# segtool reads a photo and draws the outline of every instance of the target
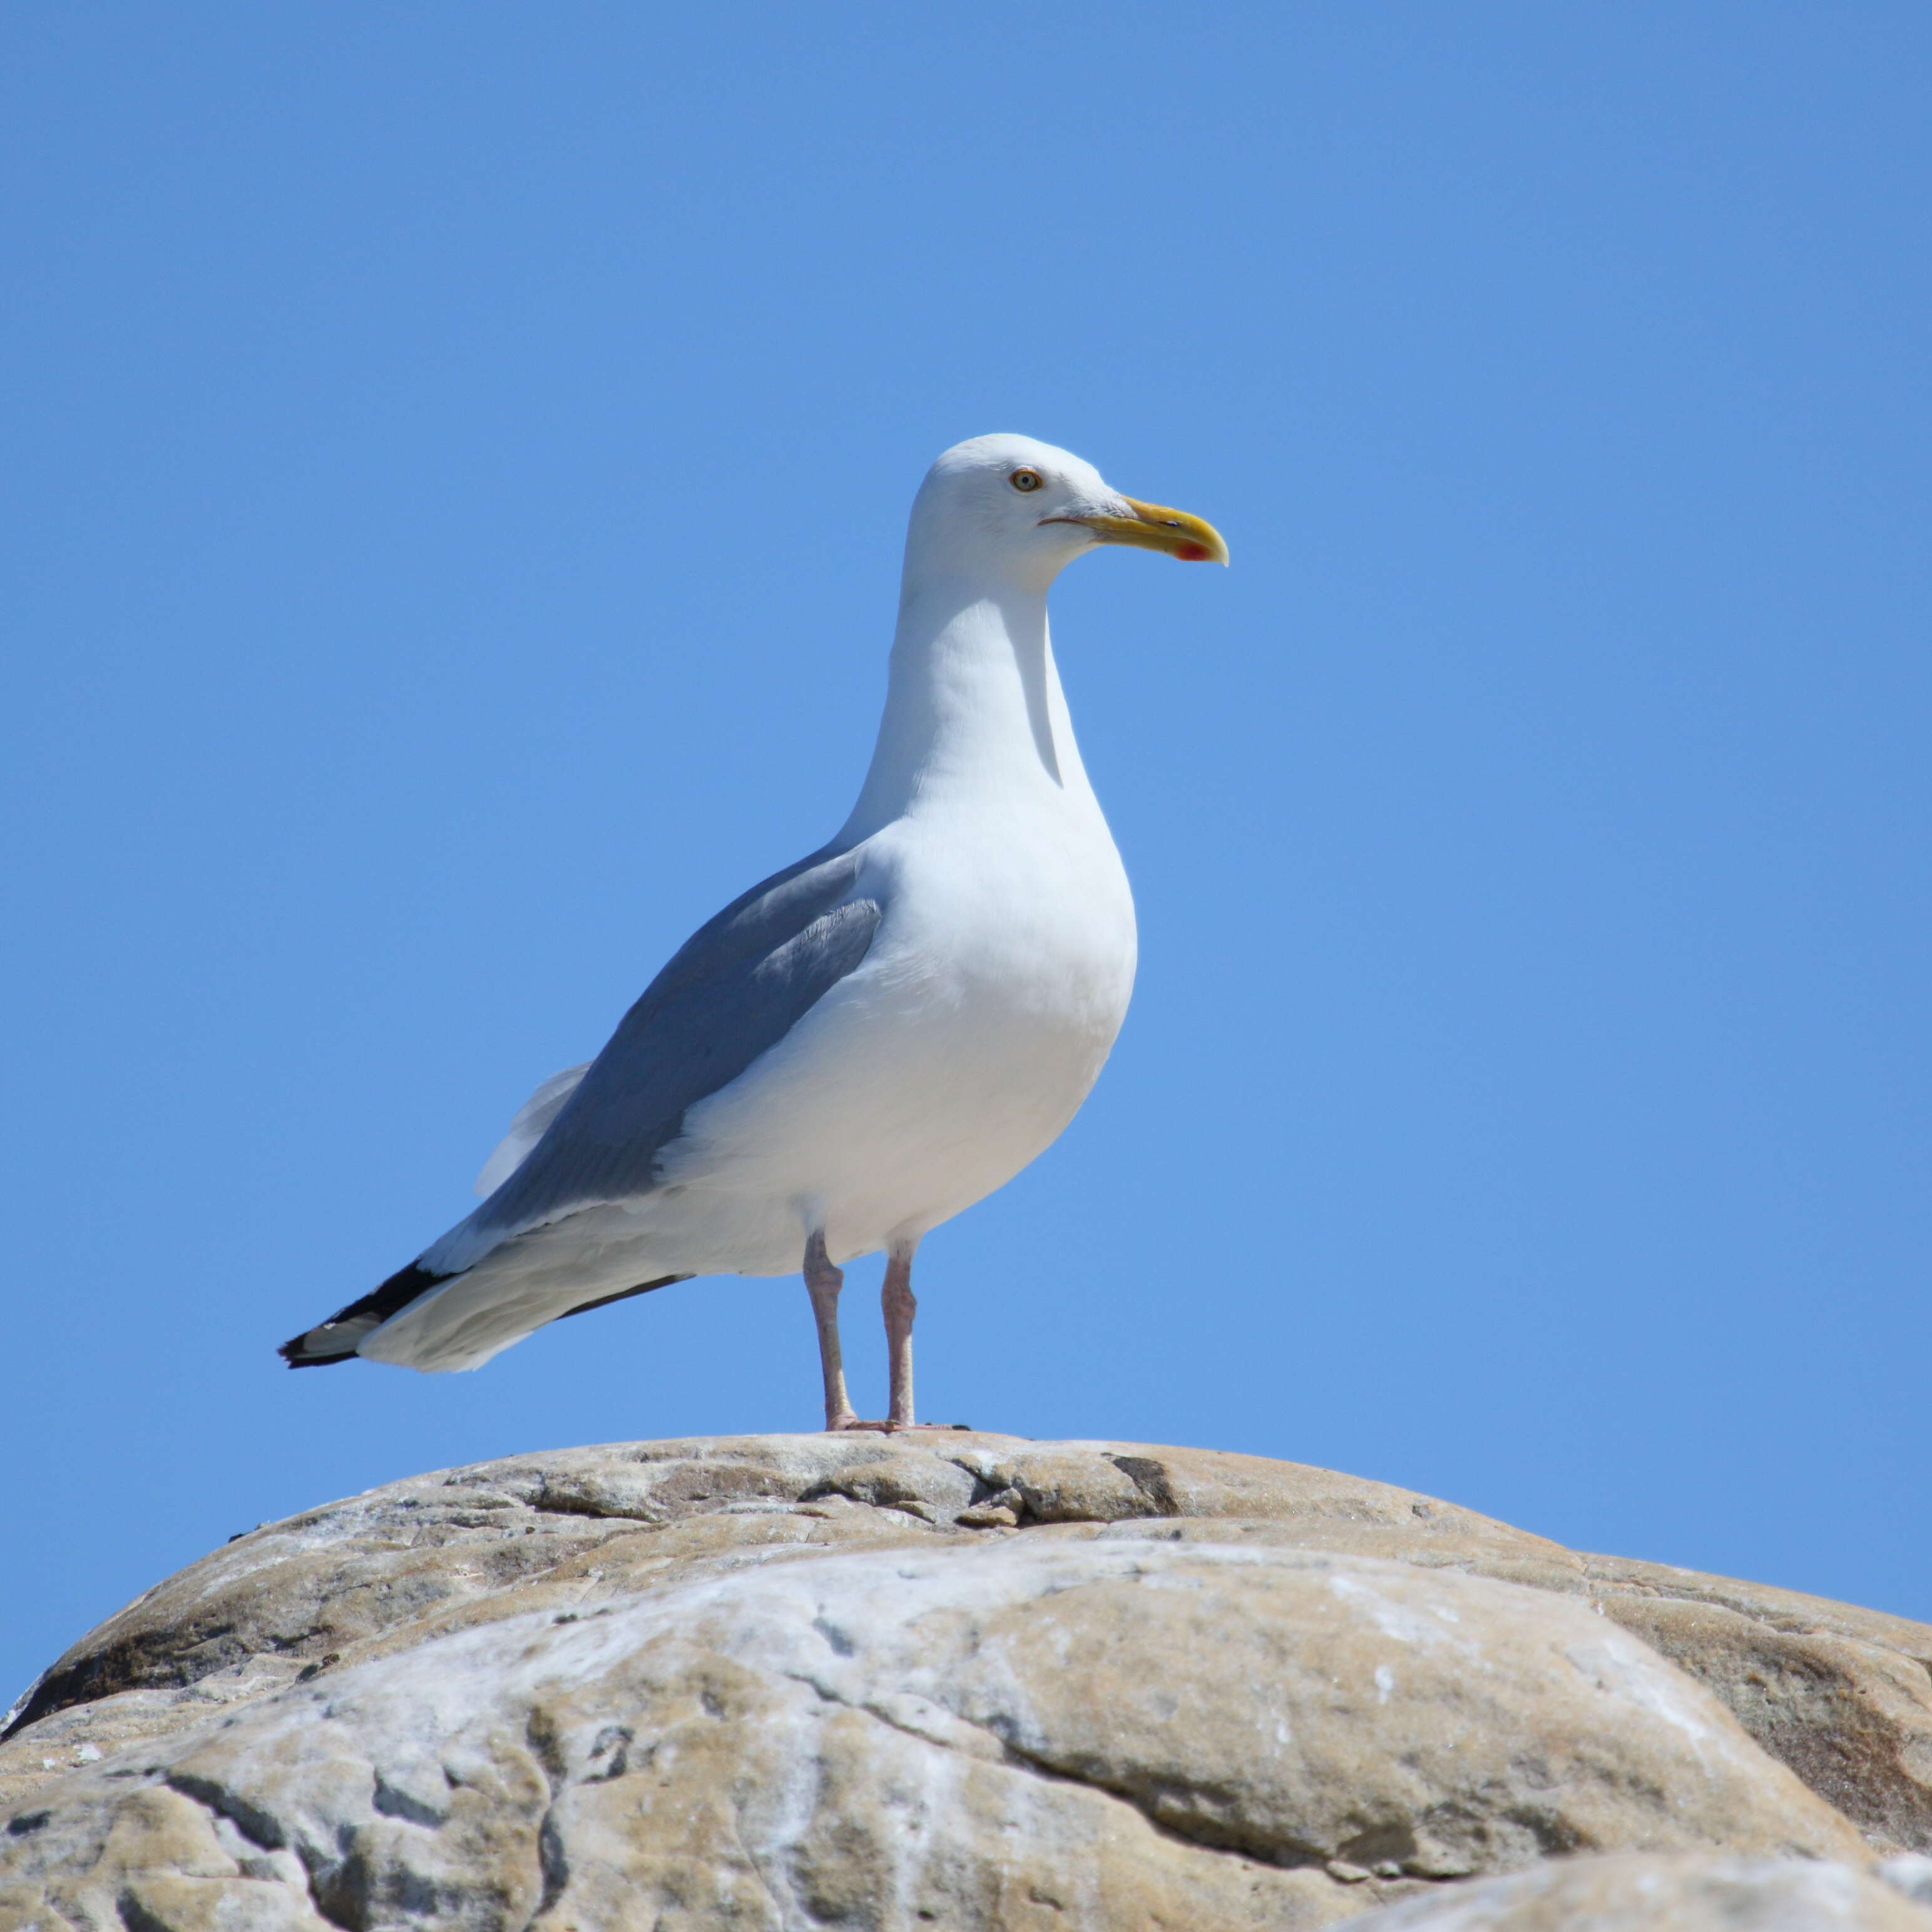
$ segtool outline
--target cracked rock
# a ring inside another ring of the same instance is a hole
[[[0,1924],[138,1932],[598,1928],[1141,1928],[1288,1932],[1378,1910],[1518,1912],[1439,1923],[1518,1931],[1570,1923],[1624,1870],[1679,1915],[1655,1923],[1932,1928],[1898,1880],[1930,1839],[1922,1766],[1932,1760],[1932,1633],[1896,1618],[1665,1567],[1582,1556],[1450,1504],[1332,1472],[1200,1450],[958,1434],[928,1438],[755,1437],[559,1450],[410,1480],[250,1533],[158,1586],[56,1660],[0,1745]],[[1722,1916],[1761,1896],[1786,1916]]]

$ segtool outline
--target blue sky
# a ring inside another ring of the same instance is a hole
[[[282,1370],[272,1346],[398,1267],[465,1209],[472,1175],[536,1082],[590,1053],[673,946],[727,898],[836,827],[874,729],[905,506],[931,456],[964,435],[1017,429],[1077,449],[1126,490],[1210,516],[1233,547],[1226,573],[1106,553],[1061,580],[1055,635],[1082,744],[1136,885],[1144,968],[1114,1060],[1060,1144],[922,1252],[920,1384],[926,1412],[1026,1434],[1197,1442],[1340,1466],[1446,1496],[1576,1544],[1755,1576],[1932,1617],[1922,1509],[1928,1437],[1928,400],[1932,22],[1916,6],[1366,5],[1039,9],[27,6],[10,10],[0,74],[4,520],[8,1292],[0,1670],[10,1690],[98,1616],[236,1530],[418,1469],[575,1442],[813,1426],[817,1387],[808,1304],[796,1282],[700,1282],[538,1335],[473,1376]],[[884,1382],[868,1264],[855,1268],[847,1329],[862,1408]]]

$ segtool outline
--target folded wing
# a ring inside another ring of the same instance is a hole
[[[346,1359],[376,1328],[449,1286],[507,1240],[590,1207],[636,1201],[657,1185],[662,1153],[680,1134],[688,1110],[736,1079],[866,957],[883,914],[878,899],[860,893],[860,850],[817,853],[751,890],[699,930],[656,977],[594,1061],[552,1077],[525,1103],[476,1184],[488,1195],[473,1213],[375,1290],[282,1347],[284,1358],[298,1367]],[[586,1282],[586,1300],[608,1292]]]
[[[502,1239],[586,1207],[635,1200],[657,1184],[661,1153],[680,1132],[688,1110],[733,1082],[786,1035],[822,996],[864,960],[881,915],[877,901],[856,894],[861,859],[856,850],[813,856],[754,888],[700,929],[660,972],[566,1097],[533,1148],[467,1220],[424,1252],[423,1263],[440,1270],[469,1266]]]
[[[472,1191],[478,1197],[487,1198],[506,1180],[536,1147],[592,1064],[585,1061],[554,1075],[540,1084],[512,1120],[508,1129],[479,1172]]]

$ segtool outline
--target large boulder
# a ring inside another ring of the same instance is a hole
[[[1488,1911],[1468,1926],[1594,1925],[1603,1898],[1669,1898],[1670,1923],[1932,1928],[1932,1915],[1884,1883],[1932,1847],[1932,1631],[1898,1618],[1660,1566],[1582,1556],[1447,1503],[1331,1472],[1212,1452],[938,1432],[904,1436],[744,1438],[556,1451],[410,1480],[250,1533],[165,1582],[71,1648],[23,1700],[0,1752],[0,1922],[154,1932],[245,1932],[248,1928],[1296,1928],[1370,1912]]]

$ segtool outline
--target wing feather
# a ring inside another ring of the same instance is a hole
[[[586,1061],[554,1075],[539,1084],[512,1119],[506,1133],[484,1166],[474,1184],[473,1192],[486,1198],[514,1173],[539,1142],[592,1064]]]
[[[882,914],[878,900],[858,894],[861,854],[857,848],[813,855],[754,887],[700,929],[670,961],[620,1022],[608,1044],[562,1096],[539,1136],[472,1215],[424,1252],[422,1264],[443,1274],[466,1269],[506,1238],[586,1207],[638,1199],[656,1185],[661,1154],[680,1134],[688,1110],[738,1078],[866,956]],[[524,1112],[534,1117],[546,1090],[540,1088]],[[491,1168],[518,1136],[515,1124]]]

